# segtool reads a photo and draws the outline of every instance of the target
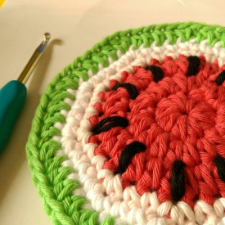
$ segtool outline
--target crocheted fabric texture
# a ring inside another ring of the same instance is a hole
[[[34,119],[26,149],[33,180],[43,201],[44,209],[56,225],[116,225],[128,224],[132,225],[201,224],[219,224],[225,214],[225,81],[225,28],[218,26],[210,26],[203,24],[189,22],[183,23],[156,25],[117,33],[104,39],[64,69],[51,83],[42,97]]]

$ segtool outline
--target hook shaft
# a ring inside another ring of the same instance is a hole
[[[24,84],[25,84],[33,71],[38,62],[42,55],[45,48],[48,43],[50,38],[50,34],[45,32],[43,42],[39,45],[31,57],[24,69],[17,80]]]

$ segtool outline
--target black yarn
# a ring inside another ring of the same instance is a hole
[[[127,83],[119,83],[121,84],[117,84],[111,89],[115,91],[117,90],[117,89],[121,87],[126,89],[131,97],[131,99],[135,99],[138,95],[138,93],[137,89],[133,84]]]
[[[172,202],[175,203],[181,199],[185,193],[185,173],[184,169],[185,165],[182,161],[175,161],[173,164],[172,168],[171,183],[171,190]]]
[[[143,152],[146,150],[146,146],[142,143],[137,141],[135,141],[125,147],[120,156],[119,161],[119,166],[118,173],[122,174],[123,173],[124,173],[129,165],[131,160],[134,155],[138,153]]]
[[[161,68],[157,66],[151,65],[150,66],[146,66],[148,67],[144,68],[152,72],[153,76],[154,76],[154,80],[156,83],[161,80],[163,79],[163,72]]]
[[[217,85],[220,85],[218,86],[222,85],[222,84],[225,79],[225,71],[223,71],[217,76],[216,81]]]
[[[225,158],[224,158],[219,155],[217,155],[214,160],[214,162],[217,168],[218,174],[220,178],[224,183],[225,181]]]
[[[115,116],[111,117],[108,117],[98,122],[92,131],[95,134],[99,134],[99,133],[107,131],[114,127],[124,127],[124,129],[127,125],[128,127],[128,120],[125,118],[119,116]]]
[[[195,56],[190,56],[188,57],[187,58],[188,62],[189,60],[189,65],[187,70],[187,74],[185,75],[189,76],[192,76],[197,74],[198,73],[198,69],[200,65],[200,61],[199,57]]]

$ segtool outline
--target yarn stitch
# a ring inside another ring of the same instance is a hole
[[[224,142],[225,128],[224,82],[225,60],[224,37],[225,27],[215,26],[189,22],[158,25],[120,32],[106,38],[68,66],[49,84],[36,112],[26,149],[33,180],[42,198],[45,210],[55,224],[73,225],[78,224],[185,224],[218,224],[224,216],[225,202],[225,159]]]

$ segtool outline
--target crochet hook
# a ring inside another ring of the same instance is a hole
[[[16,121],[24,104],[27,94],[27,90],[25,85],[42,55],[47,44],[48,44],[50,37],[50,33],[45,33],[44,38],[41,44],[37,48],[34,52],[24,69],[17,80],[13,80],[9,82],[4,86],[0,90],[0,152],[2,151],[10,137],[11,134]]]

